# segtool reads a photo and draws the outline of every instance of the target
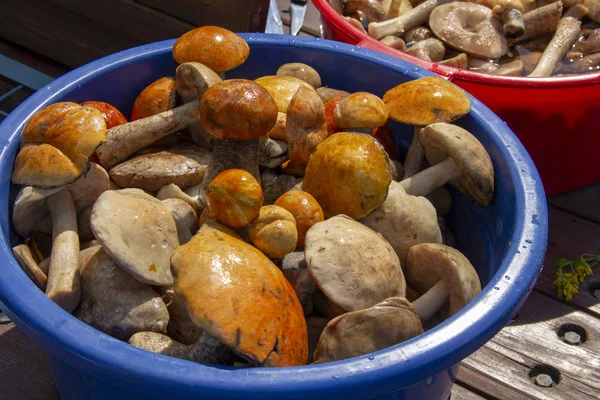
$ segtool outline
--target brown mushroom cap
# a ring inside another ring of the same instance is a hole
[[[179,245],[176,225],[169,208],[160,201],[139,189],[108,190],[101,195],[94,205],[91,218],[91,226],[95,236],[102,245],[104,249],[119,266],[139,281],[153,285],[166,286],[173,284],[173,277],[170,270],[170,256]]]
[[[265,76],[256,79],[255,82],[265,88],[275,100],[277,104],[278,110],[280,112],[286,113],[290,102],[292,98],[296,93],[299,87],[303,86],[314,91],[315,90],[311,85],[304,81],[293,76],[275,75]]]
[[[314,364],[341,360],[366,354],[387,348],[400,343],[423,333],[421,322],[413,307],[405,298],[397,297],[391,297],[369,308],[347,313],[335,318],[328,323],[321,336],[314,354]]]
[[[469,98],[464,91],[445,79],[435,76],[428,76],[401,84],[387,91],[383,98],[390,111],[390,118],[398,122],[418,126],[422,126],[437,122],[451,122],[465,115],[470,111],[471,105]]]
[[[403,266],[409,248],[419,243],[443,243],[435,209],[431,203],[424,197],[408,195],[405,190],[398,182],[392,181],[389,189],[388,196],[381,206],[360,221],[364,224],[380,234],[390,242]]]
[[[210,134],[219,139],[249,140],[266,135],[276,123],[278,111],[275,101],[268,91],[258,84],[252,81],[243,79],[232,79],[216,83],[207,90],[200,101],[199,112],[200,123]]]
[[[148,151],[132,158],[110,169],[110,177],[120,188],[138,188],[155,193],[166,184],[175,184],[182,189],[202,183],[211,155],[208,151],[193,145],[182,145],[169,149]]]
[[[175,106],[176,99],[175,80],[171,77],[163,77],[153,82],[143,89],[134,102],[131,113],[131,121],[133,121],[154,115],[173,109]]]
[[[453,2],[437,6],[431,13],[429,19],[429,25],[434,34],[448,45],[460,51],[483,58],[492,59],[500,57],[508,53],[507,40],[503,33],[502,22],[494,17],[491,9],[482,5],[473,3]]]
[[[443,123],[436,123],[423,128],[419,133],[419,138],[425,149],[426,158],[431,165],[435,165],[450,156],[462,171],[462,177],[452,180],[450,183],[462,192],[482,204],[487,205],[491,202],[494,190],[494,169],[489,155],[481,143],[474,136],[464,129],[455,125]]]
[[[319,73],[312,67],[306,64],[302,63],[287,63],[280,66],[275,75],[292,76],[302,80],[306,82],[310,85],[315,89],[321,87],[321,79]]]
[[[318,223],[308,230],[306,237],[305,252],[308,269],[316,284],[330,301],[345,311],[353,311],[370,307],[388,297],[405,296],[405,282],[399,259],[390,243],[380,234],[347,216],[339,215]]]
[[[373,128],[381,126],[387,122],[389,115],[389,111],[387,106],[379,97],[367,92],[356,92],[345,98],[336,108],[334,112],[336,124],[342,128]]]
[[[12,219],[13,227],[18,234],[24,238],[28,238],[36,230],[41,232],[52,233],[52,220],[46,203],[46,199],[55,194],[61,191],[66,190],[70,192],[75,205],[75,209],[78,214],[88,207],[92,206],[98,197],[110,187],[109,178],[108,173],[100,166],[94,163],[90,163],[90,167],[87,173],[71,184],[52,189],[41,189],[30,186],[23,187],[18,194],[14,205]]]
[[[11,181],[16,184],[37,186],[45,188],[60,186],[73,182],[86,172],[89,166],[89,160],[96,149],[106,138],[106,123],[101,112],[94,108],[64,102],[54,104],[43,109],[37,113],[28,121],[23,130],[21,142],[22,147],[16,158]]]
[[[431,244],[427,243],[413,246],[409,250],[404,268],[407,283],[420,293],[424,294],[440,280],[444,280],[449,291],[449,316],[453,315],[471,301],[481,290],[479,278],[475,269],[466,257],[456,249],[442,244]]]
[[[207,220],[190,242],[178,248],[171,258],[175,282],[174,290],[181,295],[194,323],[250,361],[263,366],[289,366],[306,364],[307,359],[307,330],[302,307],[292,288],[278,268],[263,254],[252,246],[235,237],[232,231],[215,221]]]
[[[283,257],[287,254],[295,250],[298,237],[295,218],[291,213],[282,207],[275,205],[267,205],[260,208],[260,212],[256,219],[250,225],[248,231],[249,237],[253,245],[270,258],[274,259]]]
[[[207,66],[216,72],[225,72],[235,68],[245,62],[250,52],[249,46],[243,38],[231,31],[221,27],[213,26],[203,26],[185,33],[173,44],[173,56],[176,62],[180,64],[187,62],[199,62]]]
[[[339,214],[344,214],[356,219],[362,218],[369,214],[385,200],[392,177],[391,162],[382,145],[374,138],[369,135],[357,133],[340,132],[330,136],[319,145],[312,154],[306,167],[303,185],[303,190],[312,195],[322,207],[325,217],[329,217]]]

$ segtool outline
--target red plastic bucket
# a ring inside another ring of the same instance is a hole
[[[509,125],[529,152],[540,174],[546,194],[550,195],[575,189],[600,180],[600,169],[597,158],[600,147],[600,72],[562,77],[538,78],[492,76],[425,61],[409,54],[386,46],[353,26],[335,11],[328,0],[312,0],[322,16],[324,37],[383,52],[425,68],[450,80],[480,100]]]

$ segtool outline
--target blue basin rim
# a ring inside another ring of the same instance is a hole
[[[232,369],[224,367],[212,367],[150,353],[119,341],[92,328],[66,313],[47,298],[29,281],[13,258],[8,237],[10,216],[3,212],[0,221],[4,234],[0,243],[1,248],[0,261],[8,266],[0,280],[0,300],[38,343],[43,342],[46,349],[52,347],[51,353],[76,366],[85,364],[85,370],[91,374],[116,375],[125,380],[148,387],[183,387],[226,396],[257,391],[276,397],[300,392],[304,395],[338,391],[350,394],[370,386],[374,391],[403,387],[422,380],[452,366],[479,348],[507,324],[532,288],[541,270],[547,239],[547,207],[541,180],[529,155],[511,130],[482,103],[471,97],[473,105],[471,115],[490,130],[498,132],[497,139],[502,157],[513,159],[516,166],[510,170],[516,189],[516,220],[524,221],[512,234],[509,250],[498,271],[474,301],[457,314],[426,333],[393,347],[366,356],[325,364],[285,368]],[[0,164],[4,169],[0,202],[1,209],[8,210],[8,185],[14,152],[18,145],[15,135],[19,134],[24,123],[34,112],[52,103],[65,88],[84,83],[91,74],[116,69],[126,59],[170,51],[175,40],[168,40],[123,51],[87,64],[59,78],[37,92],[10,114],[0,126]],[[396,58],[354,46],[322,39],[293,37],[294,45],[333,53],[346,54],[394,69],[415,78],[433,74]],[[289,46],[291,37],[265,34],[241,34],[251,47],[268,46],[275,49]],[[528,251],[518,251],[527,239]],[[503,279],[507,274],[512,280]],[[18,300],[26,296],[28,301]]]

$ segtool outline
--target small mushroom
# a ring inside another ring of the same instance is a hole
[[[47,276],[38,265],[32,254],[32,253],[28,245],[22,244],[12,248],[13,255],[25,273],[42,291],[46,291]]]
[[[489,1],[483,1],[482,3],[492,9],[494,17],[503,22],[503,33],[508,38],[515,38],[521,36],[524,32],[524,26],[523,13],[525,10],[521,0],[495,0]]]
[[[380,1],[378,0],[346,0],[344,3],[344,15],[350,15],[360,11],[365,14],[368,20],[372,22],[376,22],[384,20],[386,17],[384,10]]]
[[[532,77],[546,77],[551,75],[559,62],[568,52],[579,37],[581,30],[581,22],[578,18],[570,16],[564,16],[559,23],[556,31],[552,39],[544,51],[534,70],[527,76]]]
[[[241,228],[246,226],[252,222],[259,215],[264,199],[260,184],[249,172],[239,169],[229,169],[220,173],[210,184],[207,191],[207,207],[217,220],[226,225],[232,228]]]
[[[175,198],[169,198],[162,201],[170,210],[176,225],[179,244],[182,245],[188,242],[198,229],[198,217],[193,207],[183,200]]]
[[[190,242],[178,248],[171,258],[173,273],[175,277],[175,292],[181,295],[193,322],[208,333],[254,364],[268,367],[302,365],[307,362],[307,330],[302,308],[294,291],[279,269],[263,254],[252,246],[242,241],[229,229],[215,221],[207,220]]]
[[[431,13],[437,7],[453,0],[426,0],[404,14],[397,17],[380,22],[371,22],[368,27],[368,34],[378,40],[379,40],[386,36],[393,35],[401,35],[409,30],[418,26],[425,25],[429,19]]]
[[[211,157],[211,153],[197,146],[189,145],[181,145],[171,149],[149,151],[128,160],[110,169],[110,178],[121,188],[137,188],[151,192],[155,192],[165,185],[171,183],[183,188],[201,184]]]
[[[322,208],[313,196],[306,192],[301,190],[293,190],[282,194],[275,202],[274,204],[283,208],[290,212],[293,216],[296,222],[297,232],[297,248],[303,249],[305,245],[305,240],[306,232],[315,224],[324,220],[324,216]]]
[[[595,53],[600,52],[600,28],[592,30],[582,31],[583,36],[573,45],[572,51],[579,52],[583,55],[589,55]]]
[[[334,111],[335,121],[339,127],[350,130],[365,128],[369,128],[369,133],[371,128],[376,128],[383,125],[387,122],[389,115],[389,111],[387,105],[379,97],[367,92],[356,92],[345,98],[341,101]]]
[[[295,77],[304,81],[315,89],[321,88],[321,79],[319,73],[312,67],[306,64],[302,63],[286,63],[279,67],[275,75],[291,76]]]
[[[390,160],[382,145],[373,136],[357,133],[340,132],[330,136],[318,146],[312,154],[306,168],[302,189],[312,195],[322,207],[325,217],[329,218],[338,214],[345,214],[352,218],[363,218],[381,205],[387,196],[389,184],[392,180],[392,169]]]
[[[404,51],[406,48],[406,44],[403,39],[402,39],[398,36],[394,35],[390,35],[385,37],[380,40],[381,43],[390,47]]]
[[[225,80],[212,86],[206,92],[202,98],[199,109],[200,122],[207,132],[219,139],[215,144],[211,159],[201,187],[199,196],[201,200],[205,198],[204,191],[216,176],[228,169],[243,169],[250,173],[256,180],[260,180],[259,171],[259,138],[267,134],[276,123],[278,110],[276,102],[266,89],[252,81],[241,79]]]
[[[296,93],[301,86],[306,88],[314,92],[315,90],[312,86],[303,80],[293,76],[275,75],[271,75],[269,76],[264,76],[259,78],[254,81],[265,89],[272,97],[276,102],[279,112],[287,113],[289,104]]]
[[[520,42],[546,34],[553,33],[557,30],[562,13],[563,5],[562,1],[556,1],[528,12],[523,15],[524,27],[524,33],[518,37],[511,40],[509,44]]]
[[[166,332],[169,316],[166,306],[159,294],[149,286],[136,280],[120,268],[116,264],[100,246],[95,246],[86,250],[87,254],[81,265],[81,272],[82,290],[81,303],[73,315],[89,325],[107,334],[122,340],[126,340],[135,333],[145,331]]]
[[[500,21],[494,18],[490,9],[482,5],[471,3],[453,2],[436,7],[431,13],[429,20],[429,25],[433,33],[446,44],[462,52],[479,57],[492,59],[505,55],[508,49],[506,37],[502,34],[502,29]]]
[[[285,133],[285,129],[287,118],[286,113],[278,112],[276,124],[274,126],[268,133],[269,138],[276,140],[286,141]]]
[[[249,238],[253,245],[271,259],[276,259],[281,258],[295,250],[298,237],[295,218],[288,210],[276,205],[268,205],[260,208],[259,214],[249,226],[248,229]]]
[[[205,333],[201,335],[196,343],[189,345],[183,344],[172,339],[168,336],[154,332],[140,332],[133,335],[129,340],[129,344],[145,350],[164,355],[205,364],[224,365],[228,366],[233,365],[235,354],[225,345],[213,337]]]
[[[468,57],[465,53],[461,53],[455,56],[439,62],[439,64],[450,66],[458,68],[465,69],[468,67]]]
[[[414,307],[404,297],[390,297],[371,307],[347,313],[337,317],[330,321],[321,334],[314,356],[313,364],[325,363],[359,356],[387,348],[412,338],[423,333],[423,327]]]
[[[342,90],[339,90],[326,87],[321,87],[317,89],[316,90],[317,94],[321,97],[321,99],[324,103],[330,99],[336,97],[346,97],[350,95],[350,93]]]
[[[405,269],[407,282],[422,295],[416,300],[412,304],[422,321],[426,321],[434,315],[447,300],[450,304],[448,318],[456,313],[471,301],[481,290],[479,278],[474,268],[467,258],[457,250],[442,244],[422,244],[411,247],[409,251],[404,269]]]
[[[170,256],[179,245],[176,225],[169,208],[160,201],[139,189],[109,190],[100,195],[94,204],[91,219],[92,229],[97,240],[101,243],[104,250],[116,263],[120,267],[136,279],[147,284],[159,286],[167,286],[172,285],[173,279],[170,269]]]
[[[408,194],[416,196],[427,195],[437,188],[449,182],[464,194],[483,205],[489,205],[492,199],[494,190],[494,171],[490,157],[483,146],[474,136],[464,129],[455,125],[444,123],[436,123],[423,128],[419,133],[419,138],[425,149],[426,157],[431,167],[411,177],[400,182]]]
[[[411,54],[417,57],[427,61],[434,62],[438,62],[444,60],[445,50],[444,44],[440,41],[434,38],[430,38],[418,42],[413,45],[408,49],[407,53]]]
[[[151,116],[173,109],[176,101],[175,80],[171,77],[162,77],[145,87],[134,102],[131,113],[131,121],[133,121]]]
[[[379,233],[345,215],[338,215],[313,225],[307,232],[305,250],[306,261],[310,274],[317,285],[330,302],[343,312],[355,311],[370,307],[389,297],[405,297],[405,281],[398,256],[388,241]]]
[[[96,151],[101,162],[105,167],[110,168],[141,149],[172,133],[177,132],[197,123],[199,118],[198,111],[198,104],[194,101],[173,109],[112,128],[107,132],[107,140]],[[249,48],[243,38],[230,31],[222,28],[210,26],[203,26],[186,33],[175,42],[173,49],[174,58],[178,63],[191,62],[199,62],[217,72],[222,72],[236,67],[245,61],[249,53]]]
[[[310,274],[307,268],[304,251],[302,250],[296,250],[285,255],[279,264],[283,274],[291,285],[295,292],[304,310],[304,315],[309,315],[312,311],[312,298],[317,289],[317,287]]]
[[[438,225],[436,211],[432,204],[426,198],[407,195],[400,183],[391,182],[387,198],[382,205],[366,217],[359,221],[379,233],[391,244],[403,265],[409,248],[419,243],[442,243],[442,236]]]
[[[318,95],[313,90],[300,86],[292,98],[287,108],[286,137],[288,148],[290,161],[288,170],[300,170],[294,175],[301,175],[308,161],[309,157],[315,149],[328,135],[327,126],[325,122],[325,109],[323,103]]]
[[[411,44],[424,40],[428,39],[433,37],[433,34],[430,29],[425,26],[419,26],[412,28],[404,33],[403,37],[406,43]]]
[[[466,93],[455,85],[440,77],[432,76],[418,79],[400,84],[389,90],[384,94],[383,99],[390,111],[390,119],[398,122],[415,126],[415,135],[408,150],[403,166],[405,179],[421,171],[424,160],[424,154],[421,144],[417,138],[418,131],[423,126],[438,122],[452,122],[465,115],[470,111],[471,103]]]
[[[80,104],[83,106],[90,107],[97,109],[99,111],[100,111],[106,123],[107,130],[108,129],[128,122],[122,113],[115,107],[108,103],[99,101],[86,101]]]

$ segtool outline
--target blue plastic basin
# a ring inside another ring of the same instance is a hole
[[[171,56],[172,41],[164,41],[114,54],[81,67],[56,80],[33,95],[10,114],[0,126],[0,222],[2,229],[0,256],[0,305],[23,332],[46,351],[58,390],[64,399],[267,398],[353,399],[366,398],[404,399],[447,399],[460,361],[479,348],[510,321],[527,297],[540,273],[547,240],[547,209],[544,191],[535,167],[526,151],[508,127],[480,102],[471,97],[472,111],[457,123],[473,133],[488,150],[495,168],[495,199],[489,207],[478,206],[453,190],[454,204],[447,221],[456,235],[459,248],[471,261],[479,273],[483,290],[467,307],[435,328],[411,340],[375,353],[334,363],[288,368],[268,368],[236,369],[203,365],[151,353],[131,346],[99,332],[66,313],[47,298],[24,274],[12,256],[11,249],[17,240],[9,222],[16,189],[9,182],[23,124],[38,110],[55,102],[97,100],[109,102],[128,115],[136,95],[149,83],[162,76],[173,76],[176,66]],[[402,60],[356,47],[326,40],[261,34],[244,34],[252,50],[247,62],[226,76],[252,79],[274,73],[282,63],[302,61],[316,68],[327,86],[348,91],[369,91],[380,96],[397,84],[431,74]],[[413,128],[396,124],[395,131],[403,148],[407,149]]]

